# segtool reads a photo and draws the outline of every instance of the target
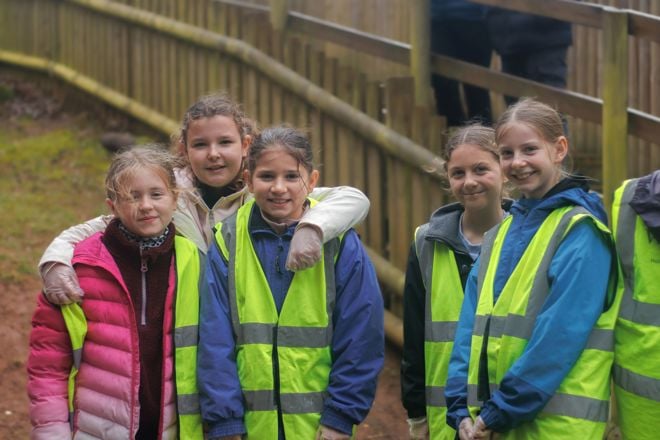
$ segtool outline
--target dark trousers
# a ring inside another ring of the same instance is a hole
[[[441,54],[486,67],[490,65],[492,51],[485,23],[478,21],[468,21],[453,19],[435,21],[431,22],[431,49],[433,53]],[[461,83],[436,75],[432,75],[432,82],[438,114],[445,116],[449,126],[457,126],[462,125],[468,120],[477,120],[485,124],[491,125],[491,110],[490,99],[488,90],[465,84],[463,88],[466,104],[467,114],[463,109],[459,88]]]

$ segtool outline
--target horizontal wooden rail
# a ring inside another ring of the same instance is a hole
[[[431,71],[446,77],[452,79],[507,95],[535,97],[556,107],[564,113],[595,123],[602,123],[602,99],[571,91],[552,87],[442,55],[431,54]],[[289,26],[291,30],[388,60],[399,64],[408,66],[410,62],[410,45],[328,22],[296,12],[289,12]],[[561,0],[562,8],[558,8],[555,2],[544,0],[472,0],[479,3],[490,5],[506,6],[512,9],[566,20],[595,27],[602,27],[602,21],[606,7],[567,0]],[[629,134],[651,142],[657,142],[657,134],[660,130],[660,118],[633,108],[628,108]],[[639,36],[647,36],[654,41],[660,40],[660,18],[630,10],[626,10],[634,27],[639,30]],[[218,2],[264,13],[268,11],[268,7],[251,5],[239,0],[213,0]],[[556,11],[566,7],[571,12],[566,14]],[[533,9],[528,3],[537,6]]]
[[[326,114],[358,133],[366,139],[381,147],[384,151],[421,170],[437,180],[444,180],[443,166],[445,162],[438,156],[404,136],[364,114],[320,87],[245,42],[218,34],[211,31],[187,24],[156,14],[107,0],[64,0],[70,3],[138,25],[202,47],[220,51],[238,59],[257,70],[291,92],[320,109]]]
[[[66,66],[43,58],[28,56],[0,49],[0,63],[5,63],[49,74],[62,80],[101,100],[168,136],[177,133],[179,129],[179,123],[148,107],[98,82],[91,78],[81,74]]]

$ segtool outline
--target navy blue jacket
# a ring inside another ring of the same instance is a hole
[[[570,23],[536,15],[512,11],[500,8],[489,8],[486,17],[487,24],[492,46],[500,55],[510,55],[518,53],[530,53],[538,50],[559,47],[569,47],[572,43],[572,28]]]
[[[375,396],[377,377],[384,363],[383,301],[374,269],[355,231],[350,230],[344,235],[335,267],[337,297],[333,315],[332,360],[328,393],[320,423],[342,432],[350,433],[352,426],[361,423],[366,417]],[[243,400],[236,367],[235,344],[231,321],[229,303],[227,262],[215,245],[209,250],[206,274],[207,286],[200,291],[200,341],[198,351],[198,379],[202,417],[209,426],[209,438],[245,433]],[[263,220],[258,207],[254,205],[250,218],[249,229],[252,241],[279,311],[294,274],[284,268],[295,225],[291,225],[283,234],[277,235]]]

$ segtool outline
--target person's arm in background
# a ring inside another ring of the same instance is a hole
[[[333,362],[330,374],[328,389],[328,397],[325,402],[320,424],[350,436],[353,426],[362,422],[366,418],[375,396],[378,375],[384,365],[384,314],[382,297],[374,269],[355,231],[350,231],[345,234],[335,268],[337,296],[333,316],[332,355]]]
[[[80,288],[78,280],[71,264],[74,249],[76,244],[97,232],[105,230],[107,225],[113,217],[109,216],[99,216],[84,223],[68,228],[58,235],[49,245],[42,256],[38,265],[44,288],[43,292],[50,303],[57,304],[67,304],[81,301],[84,293]]]
[[[460,432],[461,421],[467,418],[471,420],[467,404],[467,388],[471,341],[476,311],[477,287],[477,276],[481,260],[477,259],[467,279],[465,290],[465,294],[457,327],[454,344],[448,370],[448,377],[445,389],[445,396],[447,404],[447,423],[453,428]]]
[[[68,392],[68,378],[73,362],[71,342],[59,307],[48,303],[43,296],[39,294],[37,307],[32,318],[32,328],[29,340],[29,354],[27,362],[28,381],[27,386],[28,396],[30,400],[29,409],[30,418],[33,428],[30,439],[43,440],[71,438],[72,433],[69,423]]]
[[[346,186],[340,186],[331,188],[323,187],[315,188],[310,195],[311,198],[316,199],[319,203],[306,211],[299,223],[292,239],[286,265],[289,270],[301,270],[311,267],[320,259],[322,244],[329,241],[363,221],[368,214],[370,203],[367,197],[358,189]]]
[[[609,306],[607,297],[609,277],[613,257],[612,250],[607,240],[591,221],[582,221],[573,227],[559,246],[548,270],[548,279],[550,283],[550,292],[536,320],[534,329],[525,350],[504,376],[498,389],[484,405],[480,415],[487,428],[496,432],[506,432],[526,421],[534,419],[552,397],[583,351],[595,324],[601,315]]]
[[[200,404],[202,419],[209,426],[208,438],[213,439],[245,434],[246,430],[243,419],[244,409],[241,387],[236,364],[235,347],[228,294],[228,272],[227,263],[221,255],[216,244],[212,243],[209,249],[205,274],[206,280],[200,281],[200,307],[198,361],[197,372]]]

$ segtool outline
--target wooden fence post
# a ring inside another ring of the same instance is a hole
[[[431,101],[430,70],[430,0],[414,0],[411,16],[410,37],[411,44],[410,61],[410,69],[411,74],[414,78],[414,88],[415,106],[428,107]]]
[[[274,30],[281,31],[285,29],[288,16],[288,0],[270,0],[270,18],[271,24]]]
[[[610,212],[612,199],[614,190],[626,179],[628,172],[628,112],[628,14],[624,11],[612,8],[604,8],[603,23],[603,79],[602,136],[603,140],[602,157],[603,197],[606,209]]]

